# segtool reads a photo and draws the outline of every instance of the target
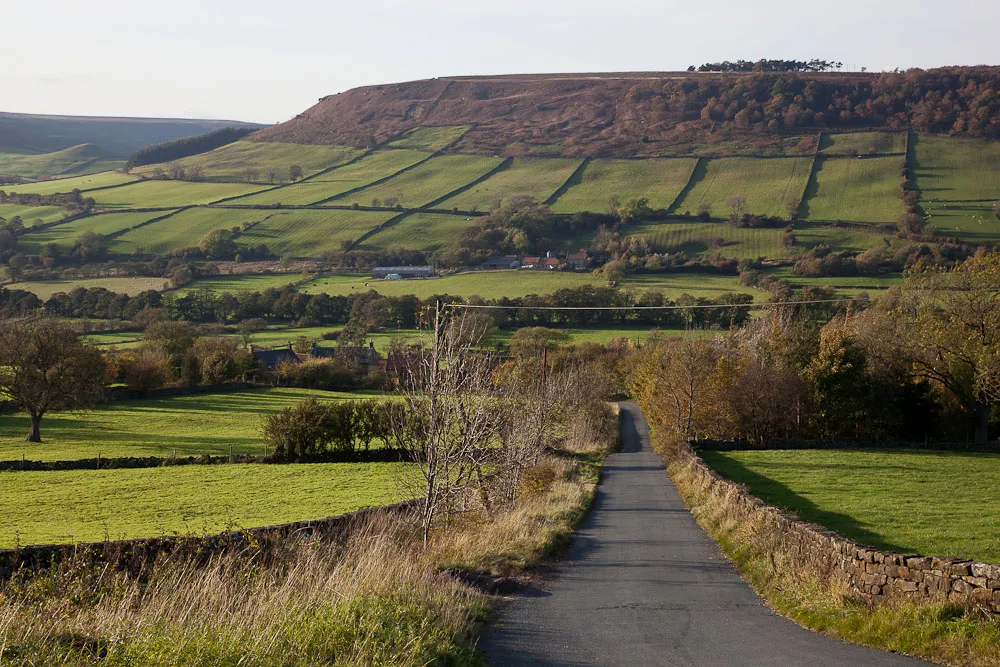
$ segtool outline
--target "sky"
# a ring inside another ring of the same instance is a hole
[[[991,0],[875,0],[840,0],[835,3],[808,3],[783,0],[719,0],[679,2],[660,0],[495,0],[486,4],[477,0],[168,0],[0,0],[0,64],[0,111],[55,114],[211,118],[272,123],[287,120],[324,96],[359,86],[442,76],[514,73],[677,70],[705,62],[759,58],[824,59],[871,71],[949,65],[1000,64],[1000,43],[995,32],[1000,16],[1000,3]]]

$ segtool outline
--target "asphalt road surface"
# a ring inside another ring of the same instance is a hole
[[[594,507],[579,529],[567,561],[559,569],[558,576],[542,590],[517,597],[494,625],[487,627],[479,644],[493,665],[720,666],[913,666],[927,663],[846,643],[806,630],[768,609],[693,519],[664,470],[662,459],[651,450],[647,423],[634,402],[623,404],[623,450],[607,458]]]

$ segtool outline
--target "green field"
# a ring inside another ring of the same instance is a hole
[[[164,278],[141,277],[110,277],[106,278],[67,279],[15,282],[4,286],[9,289],[20,289],[30,291],[34,293],[43,300],[47,300],[52,294],[59,292],[69,292],[76,288],[103,288],[113,292],[135,295],[148,290],[162,290],[166,281]]]
[[[337,199],[337,203],[346,203],[371,204],[376,198],[383,201],[387,198],[395,197],[402,206],[409,208],[421,207],[473,181],[487,173],[502,161],[498,158],[483,157],[468,155],[442,155],[432,159],[383,183],[368,187],[345,197]]]
[[[981,203],[928,202],[921,204],[929,223],[935,227],[938,237],[957,237],[962,240],[977,243],[996,244],[1000,239],[1000,222],[994,212],[992,203]]]
[[[295,205],[309,205],[334,197],[350,190],[362,187],[375,181],[389,176],[429,157],[426,153],[412,150],[387,150],[370,154],[352,164],[338,168],[309,180],[270,191],[238,199],[232,203],[251,205],[270,205],[274,204]]]
[[[54,242],[64,254],[69,254],[76,240],[84,233],[91,232],[103,235],[107,235],[127,229],[165,213],[159,212],[113,212],[93,215],[66,223],[55,225],[36,232],[30,232],[19,238],[18,245],[20,250],[29,254],[38,254],[41,245]],[[130,246],[113,241],[111,247],[115,251],[127,251]]]
[[[936,136],[915,136],[913,174],[916,186],[921,192],[923,201],[939,199],[950,200],[1000,199],[1000,141]]]
[[[855,156],[859,154],[905,154],[906,138],[905,133],[895,132],[855,132],[857,133],[823,134],[820,147],[822,153],[849,155]]]
[[[993,563],[1000,562],[1000,531],[996,520],[1000,512],[1000,454],[892,451],[765,450],[702,454],[706,462],[728,478],[747,485],[752,493],[770,503],[793,510],[804,520],[814,522],[866,545],[898,552],[975,559]]]
[[[637,197],[649,198],[649,205],[654,208],[666,208],[670,206],[686,185],[697,161],[693,159],[681,158],[677,159],[654,159],[632,160],[599,159],[590,161],[552,205],[552,210],[559,213],[571,213],[581,211],[603,213],[607,211],[610,198],[615,197],[622,203]]]
[[[749,258],[767,257],[774,258],[786,256],[788,252],[782,246],[782,229],[772,228],[739,228],[723,222],[691,222],[672,219],[660,221],[645,221],[629,227],[628,236],[644,236],[656,251],[674,253],[682,251],[693,256],[710,256],[718,252],[724,257]]]
[[[430,151],[436,151],[444,148],[456,141],[470,128],[466,124],[457,126],[432,126],[418,127],[408,131],[401,137],[387,144],[392,147]]]
[[[265,220],[240,236],[239,243],[253,246],[262,243],[266,244],[271,252],[283,256],[316,257],[324,253],[340,251],[344,241],[353,241],[394,216],[394,212],[372,212],[332,209],[328,210],[288,210],[269,213]]]
[[[142,456],[172,456],[176,449],[177,456],[205,455],[229,455],[231,446],[235,453],[264,454],[264,445],[260,435],[260,421],[264,415],[273,413],[311,396],[327,400],[353,399],[374,395],[281,388],[266,390],[254,390],[217,394],[206,394],[114,403],[94,410],[46,415],[41,425],[42,443],[28,443],[22,440],[28,429],[28,418],[22,414],[0,414],[0,460],[28,459],[49,461],[94,458],[99,453],[105,457]]]
[[[128,232],[115,239],[113,249],[119,252],[133,252],[139,248],[144,252],[167,253],[176,248],[196,246],[204,235],[216,229],[227,229],[238,227],[247,222],[258,222],[276,213],[269,210],[249,210],[210,208],[193,208],[184,210],[153,223]],[[166,215],[162,212],[145,215],[156,217]]]
[[[768,159],[746,158],[724,158],[701,161],[693,177],[694,185],[677,205],[674,211],[695,214],[701,204],[708,204],[714,217],[727,217],[731,211],[728,201],[732,196],[741,195],[745,198],[744,212],[788,218],[788,204],[798,202],[809,178],[811,158],[778,158]]]
[[[126,470],[3,473],[4,492],[0,498],[0,548],[34,544],[90,542],[117,539],[174,535],[205,535],[230,530],[322,518],[401,500],[406,465],[401,463],[342,464],[185,466],[181,467]]]
[[[61,207],[53,206],[27,206],[12,204],[0,204],[0,218],[6,220],[10,220],[16,217],[21,217],[22,223],[26,228],[31,226],[36,220],[40,220],[44,223],[53,222],[60,220],[67,215],[67,211]]]
[[[361,150],[340,146],[294,144],[275,142],[238,141],[208,152],[176,161],[178,165],[188,168],[196,167],[201,169],[203,178],[214,181],[247,182],[247,169],[252,169],[257,172],[253,182],[270,184],[269,169],[276,169],[276,183],[290,180],[289,167],[296,164],[302,168],[304,177],[325,169],[343,163],[360,154]],[[157,164],[136,168],[135,173],[151,176],[156,169],[163,169],[165,165]]]
[[[544,202],[560,187],[579,165],[581,161],[571,159],[517,158],[505,169],[495,174],[485,181],[441,203],[442,208],[456,208],[466,211],[488,211],[498,199],[504,200],[517,196],[529,196],[540,202]]]
[[[143,332],[113,332],[90,334],[83,337],[84,341],[93,345],[105,347],[115,347],[119,349],[124,349],[137,346],[142,343]]]
[[[20,185],[7,185],[0,188],[8,192],[12,192],[45,195],[60,193],[67,193],[77,190],[85,191],[94,188],[111,186],[136,181],[135,177],[115,171],[102,171],[102,172],[84,176],[65,178]]]
[[[270,288],[280,288],[302,279],[303,275],[299,273],[287,273],[283,274],[257,274],[235,275],[222,275],[199,279],[176,291],[179,296],[204,289],[211,290],[218,293],[228,292],[233,293],[246,291],[253,292],[261,292]]]
[[[533,270],[471,272],[437,278],[394,281],[376,280],[366,276],[350,275],[331,275],[318,278],[302,285],[299,290],[308,293],[325,292],[332,295],[344,295],[360,291],[375,290],[387,296],[414,294],[422,299],[444,294],[461,297],[479,296],[483,298],[516,297],[547,294],[563,288],[573,288],[581,285],[606,286],[606,281],[587,272],[572,272]],[[674,297],[686,292],[694,296],[716,296],[725,292],[755,293],[754,289],[739,287],[735,276],[681,272],[675,273],[629,275],[621,287],[662,289]]]
[[[15,174],[25,178],[38,178],[44,176],[54,177],[66,175],[79,175],[95,173],[117,168],[124,164],[124,160],[111,158],[99,148],[87,144],[83,144],[55,152],[36,154],[0,153],[0,174]]]
[[[810,183],[801,215],[807,220],[824,221],[834,221],[838,220],[867,223],[895,223],[903,212],[903,206],[900,194],[900,177],[901,157],[861,158],[819,158],[816,167],[815,179]]]
[[[221,199],[238,196],[259,190],[266,186],[244,184],[193,182],[165,180],[149,180],[118,188],[97,191],[92,194],[99,208],[141,208],[170,207],[211,203]]]
[[[458,215],[416,213],[406,217],[389,227],[376,233],[362,244],[362,250],[386,249],[397,245],[411,249],[432,252],[442,249],[454,243],[462,232],[475,224],[477,219]]]
[[[796,223],[794,227],[794,234],[796,238],[797,246],[810,247],[820,244],[828,245],[834,251],[846,250],[860,252],[871,248],[885,246],[887,240],[891,246],[896,246],[909,243],[900,240],[893,236],[888,236],[874,232],[864,232],[854,229],[831,226]]]
[[[768,274],[787,279],[794,289],[801,289],[808,286],[817,287],[832,287],[836,289],[837,295],[847,297],[856,295],[862,292],[867,292],[875,297],[879,292],[902,283],[903,279],[902,274],[894,273],[877,276],[804,277],[792,275],[792,267],[779,267],[781,268],[766,270]]]

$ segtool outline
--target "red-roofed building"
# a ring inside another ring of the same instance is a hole
[[[586,268],[589,263],[589,259],[586,252],[579,252],[577,253],[571,253],[566,256],[566,263],[573,268]]]

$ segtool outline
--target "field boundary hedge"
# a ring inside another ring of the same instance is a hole
[[[704,173],[707,168],[706,164],[710,158],[698,156],[685,184],[667,209],[667,216],[676,214],[676,209],[700,180],[704,177]]]
[[[586,167],[590,162],[592,158],[588,157],[583,159],[577,167],[573,170],[562,184],[554,190],[554,191],[543,203],[548,206],[552,205],[571,187],[579,182],[582,182],[582,174]]]
[[[779,439],[770,439],[765,446],[757,446],[745,441],[735,440],[694,439],[689,443],[695,450],[718,451],[796,450],[809,449],[831,449],[885,450],[902,449],[942,451],[1000,452],[1000,441],[985,443],[958,442],[950,443],[902,441],[880,441],[876,442]]]
[[[317,538],[326,541],[344,536],[366,522],[382,514],[401,515],[413,510],[418,502],[414,500],[320,519],[230,531],[198,537],[188,536],[163,537],[62,545],[40,545],[0,550],[0,581],[8,580],[19,571],[35,572],[49,568],[71,558],[81,558],[86,565],[108,567],[117,571],[141,572],[162,558],[179,557],[192,557],[205,562],[217,554],[225,552],[238,552],[250,546],[264,549],[270,544],[277,545],[284,540]]]
[[[271,192],[311,180],[335,170],[352,164],[372,153],[373,149],[368,149],[351,159],[342,163],[327,167],[296,181],[292,181],[263,189],[246,194],[226,197],[202,206],[212,206],[239,199],[254,196],[265,193]],[[223,183],[236,181],[218,181]]]
[[[441,150],[436,152],[427,154],[427,157],[394,172],[388,175],[354,188],[345,191],[333,196],[322,199],[312,203],[312,205],[319,205],[345,197],[372,186],[379,185],[415,168],[442,154]]]
[[[882,551],[854,542],[814,524],[808,524],[750,494],[747,488],[724,478],[709,467],[687,443],[682,443],[673,464],[684,467],[683,474],[690,473],[696,487],[717,502],[727,506],[732,513],[768,527],[768,534],[775,536],[768,549],[772,558],[790,559],[797,567],[814,575],[821,582],[842,584],[869,601],[898,596],[914,599],[937,600],[945,599],[960,603],[970,600],[994,612],[1000,612],[1000,565],[976,562],[967,559],[935,557]]]
[[[424,210],[435,206],[451,198],[460,194],[485,181],[494,175],[503,171],[509,168],[513,162],[514,157],[507,157],[494,167],[472,181],[460,186],[445,194],[423,205],[419,206],[416,210]]]
[[[402,460],[403,455],[400,450],[388,448],[370,450],[345,452],[332,452],[300,460],[288,461],[276,459],[271,456],[261,456],[242,454],[169,457],[108,457],[55,461],[15,460],[0,461],[0,472],[46,472],[86,470],[137,469],[194,465],[261,464],[273,465],[337,463],[377,463],[398,462]]]

